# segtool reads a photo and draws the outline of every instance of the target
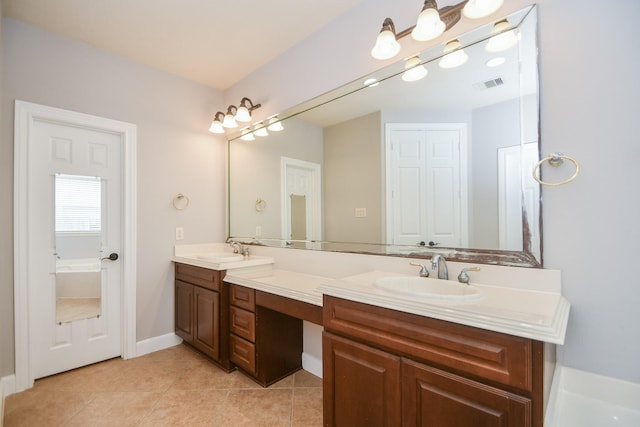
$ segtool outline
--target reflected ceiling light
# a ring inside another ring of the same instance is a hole
[[[230,105],[227,110],[227,112],[224,117],[224,119],[222,123],[222,126],[226,128],[235,128],[239,127],[234,116],[237,109],[234,105]]]
[[[261,137],[268,136],[268,132],[267,128],[264,124],[263,122],[260,122],[254,126],[254,135]]]
[[[498,56],[491,59],[486,62],[486,66],[489,67],[496,67],[501,65],[505,63],[506,62],[506,58]]]
[[[370,79],[366,79],[363,83],[364,86],[369,87],[374,87],[379,85],[379,83],[377,79],[373,78],[368,78]]]
[[[209,129],[210,132],[220,134],[224,133],[224,128],[222,124],[222,120],[224,119],[224,113],[220,112],[217,112],[213,120]]]
[[[267,128],[269,131],[273,131],[277,132],[278,131],[282,131],[284,128],[281,122],[276,116],[271,117],[269,120]]]
[[[490,15],[498,10],[503,4],[505,0],[469,0],[464,7],[462,12],[465,17],[472,19],[476,19],[485,17]]]
[[[409,58],[405,62],[405,70],[402,76],[402,80],[408,82],[418,81],[423,78],[428,74],[428,70],[422,65],[419,56],[414,56]]]
[[[241,135],[240,139],[246,141],[251,141],[255,140],[254,136],[249,127],[248,127],[241,130]]]
[[[390,18],[386,18],[383,23],[382,27],[378,36],[375,44],[371,51],[371,54],[373,58],[382,60],[394,57],[400,51],[400,44],[397,42],[396,37],[395,27],[393,22]]]
[[[465,52],[461,47],[461,45],[457,39],[455,39],[448,42],[445,46],[444,51],[445,55],[440,59],[439,64],[440,68],[449,69],[454,68],[462,65],[467,62],[468,56]]]
[[[485,48],[488,52],[498,52],[506,50],[516,45],[518,41],[518,38],[514,29],[509,29],[510,26],[507,20],[502,20],[495,24],[490,34],[495,34],[489,40]]]
[[[377,37],[375,45],[371,51],[371,55],[377,59],[388,59],[393,57],[400,51],[401,47],[398,40],[410,34],[416,41],[428,41],[436,38],[451,28],[461,19],[463,8],[472,3],[470,7],[470,17],[480,17],[479,13],[495,12],[503,4],[504,0],[464,0],[454,5],[438,9],[436,0],[425,0],[423,7],[414,26],[397,33],[392,18],[385,18],[380,32]]]
[[[421,41],[426,41],[434,39],[439,36],[444,32],[446,27],[444,22],[441,19],[437,7],[436,0],[425,0],[423,8],[418,18],[415,26],[411,33],[414,40]]]

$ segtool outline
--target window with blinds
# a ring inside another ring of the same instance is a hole
[[[97,234],[101,232],[101,179],[97,177],[57,174],[55,181],[55,213],[56,233],[80,233]]]

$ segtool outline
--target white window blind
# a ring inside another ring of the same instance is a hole
[[[55,181],[55,217],[57,233],[99,233],[101,229],[101,179],[97,177],[66,175],[58,174]]]

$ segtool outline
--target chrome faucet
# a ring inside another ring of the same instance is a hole
[[[440,254],[435,254],[431,259],[432,269],[437,271],[437,275],[438,279],[443,279],[448,280],[448,268],[446,263],[446,259]]]
[[[233,253],[238,254],[245,256],[249,256],[249,252],[248,248],[244,248],[240,243],[233,240],[229,242],[229,244],[233,249]]]
[[[422,277],[429,277],[429,272],[427,267],[425,264],[414,262],[410,262],[410,265],[414,266],[418,266],[420,267],[419,276]]]

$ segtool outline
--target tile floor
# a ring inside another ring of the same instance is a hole
[[[115,359],[38,380],[32,389],[6,397],[4,427],[23,426],[36,427],[55,426],[234,426],[286,426],[301,427],[322,426],[322,380],[304,371],[300,371],[265,389],[238,371],[227,374],[186,345],[181,345],[129,360]]]

